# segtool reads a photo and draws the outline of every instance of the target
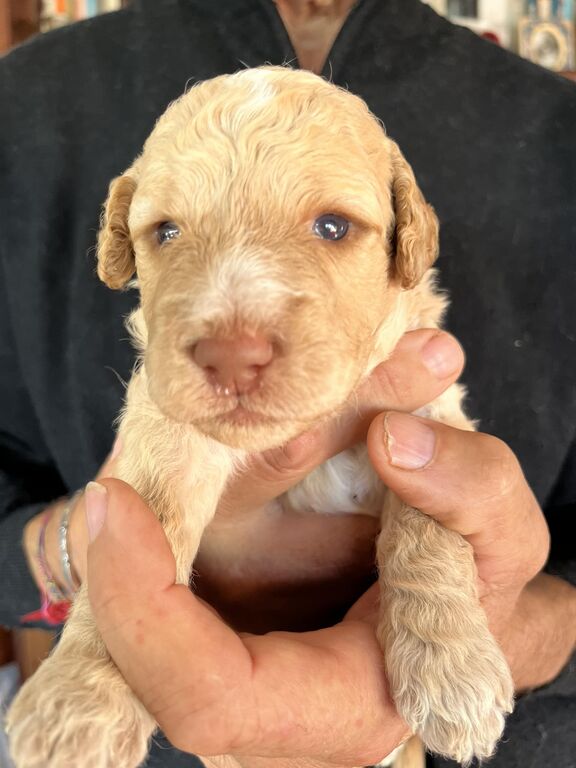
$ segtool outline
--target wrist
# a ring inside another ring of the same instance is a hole
[[[46,591],[46,580],[38,558],[38,551],[41,532],[47,511],[51,513],[50,523],[59,512],[63,502],[59,500],[47,506],[44,510],[29,521],[24,528],[23,537],[23,546],[29,569],[40,591]],[[45,534],[45,552],[46,560],[50,569],[54,567],[54,556],[52,550],[52,544],[53,538],[49,523],[46,529]],[[60,584],[59,574],[52,570],[57,583]]]
[[[63,570],[59,536],[60,519],[67,501],[66,499],[61,499],[45,507],[44,511],[30,520],[24,528],[23,543],[29,569],[40,591],[46,593],[47,586],[46,577],[38,558],[39,543],[43,526],[45,525],[44,538],[44,558],[49,571],[57,587],[65,594],[69,591]],[[44,522],[47,514],[49,518],[47,523]]]

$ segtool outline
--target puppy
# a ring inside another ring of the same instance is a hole
[[[438,224],[402,154],[360,99],[308,72],[266,67],[202,82],[172,104],[158,122],[133,166],[111,184],[99,235],[98,275],[110,288],[123,288],[137,272],[141,303],[129,322],[142,358],[130,382],[120,428],[123,444],[118,474],[147,500],[162,522],[176,558],[178,582],[187,584],[202,534],[214,514],[224,483],[250,452],[273,448],[338,412],[376,365],[386,359],[406,330],[440,325],[446,300],[435,290],[432,266],[438,251]],[[383,517],[377,552],[381,588],[385,594],[378,633],[397,710],[429,750],[463,762],[491,755],[512,705],[513,685],[505,660],[490,632],[477,598],[473,557],[468,543],[384,490],[370,468],[364,448],[352,449],[330,460],[279,500],[286,508],[331,513],[355,510]],[[56,650],[17,696],[7,719],[16,768],[133,768],[143,762],[155,724],[120,676],[99,637],[83,587]],[[425,409],[425,415],[463,429],[474,428],[461,409],[462,391],[456,384]]]

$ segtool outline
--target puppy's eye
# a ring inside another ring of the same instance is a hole
[[[346,236],[349,228],[349,222],[344,218],[335,214],[326,214],[321,216],[314,222],[313,229],[314,233],[319,237],[325,240],[335,241],[340,240]]]
[[[158,241],[161,245],[176,238],[180,236],[180,231],[176,224],[169,222],[164,222],[157,227],[156,233]]]

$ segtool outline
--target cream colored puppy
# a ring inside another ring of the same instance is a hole
[[[249,452],[275,447],[323,419],[334,416],[374,367],[388,357],[405,330],[439,325],[446,301],[435,291],[431,267],[437,255],[437,219],[422,197],[408,163],[361,100],[307,72],[267,67],[216,78],[196,86],[165,111],[132,167],[112,183],[99,238],[99,276],[111,288],[122,288],[137,273],[142,305],[131,318],[131,327],[143,357],[130,382],[120,429],[123,441],[119,475],[146,499],[162,521],[176,557],[179,582],[187,584],[202,534],[213,516],[225,481]],[[478,602],[472,550],[464,540],[385,491],[370,468],[364,447],[336,456],[277,502],[284,507],[327,513],[355,510],[383,516],[377,556],[384,599],[379,630],[391,690],[400,714],[430,750],[461,761],[492,755],[514,696],[510,674]],[[134,768],[144,759],[155,724],[121,678],[98,634],[84,588],[79,595],[58,648],[20,692],[8,716],[10,737],[16,768]],[[428,416],[461,428],[473,428],[461,410],[462,391],[456,384],[425,410]]]

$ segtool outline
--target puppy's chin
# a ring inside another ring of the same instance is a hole
[[[305,431],[310,426],[310,422],[290,420],[269,420],[264,417],[253,415],[249,412],[240,412],[233,415],[222,416],[197,422],[193,425],[203,434],[225,445],[252,453],[270,449],[281,445]]]
[[[229,447],[250,452],[255,452],[277,447],[307,430],[315,423],[328,415],[324,413],[317,417],[294,418],[289,414],[271,416],[251,410],[238,403],[235,408],[232,403],[229,409],[223,413],[209,414],[204,407],[199,414],[198,408],[187,409],[180,399],[176,403],[173,399],[154,396],[153,389],[149,387],[148,393],[159,412],[171,421],[183,425],[188,425],[203,435]]]

